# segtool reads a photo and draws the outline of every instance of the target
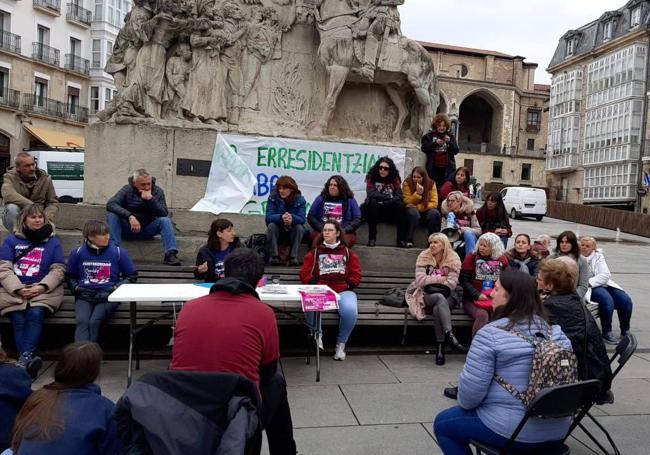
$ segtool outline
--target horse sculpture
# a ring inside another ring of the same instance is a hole
[[[438,101],[435,73],[431,56],[420,44],[401,35],[397,6],[405,0],[372,0],[365,8],[358,5],[359,0],[304,0],[300,13],[303,21],[315,23],[320,37],[318,56],[327,73],[328,85],[324,109],[311,133],[322,135],[331,120],[338,98],[346,81],[376,84],[381,85],[397,109],[398,117],[392,133],[392,139],[399,142],[405,121],[409,113],[405,95],[409,88],[414,92],[417,108],[412,113],[411,124],[422,134],[427,131]]]

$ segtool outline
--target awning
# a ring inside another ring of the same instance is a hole
[[[49,147],[53,147],[70,148],[74,147],[79,148],[85,148],[85,137],[83,136],[64,132],[56,131],[31,125],[23,125],[27,131]]]

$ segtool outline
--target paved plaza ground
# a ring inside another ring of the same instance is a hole
[[[316,383],[314,365],[306,366],[304,358],[283,357],[282,366],[289,386],[288,390],[299,453],[306,455],[361,455],[406,454],[413,455],[441,453],[432,434],[432,422],[436,413],[456,403],[442,396],[443,388],[455,382],[463,366],[464,356],[451,355],[444,367],[435,366],[431,354],[355,355],[351,346],[352,354],[343,362],[335,362],[328,357],[323,359],[321,382]],[[650,239],[622,233],[616,243],[616,232],[545,218],[542,223],[525,220],[513,222],[513,233],[528,232],[533,238],[542,233],[548,233],[554,236],[567,229],[573,230],[580,235],[591,235],[596,237],[604,251],[614,279],[630,293],[635,303],[631,330],[639,339],[639,350],[614,382],[615,404],[594,408],[594,414],[610,430],[624,455],[642,455],[650,452],[650,321],[650,272],[649,268]],[[99,384],[110,399],[117,400],[126,388],[126,361],[106,361]],[[168,359],[143,361],[135,376],[168,368]],[[569,440],[573,455],[594,453],[581,443],[587,438],[577,430],[578,439]],[[53,363],[49,361],[37,385],[49,382],[53,371]]]

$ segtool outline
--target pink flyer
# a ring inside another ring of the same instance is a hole
[[[333,310],[338,310],[338,304],[335,293],[330,290],[301,290],[299,291],[301,298],[302,308],[304,312],[319,312]]]

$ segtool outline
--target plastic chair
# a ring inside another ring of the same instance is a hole
[[[563,443],[574,428],[584,416],[591,405],[600,389],[600,381],[595,379],[544,389],[540,392],[529,406],[524,416],[510,438],[504,450],[471,440],[470,445],[476,447],[476,454],[497,455],[507,454],[512,455],[522,454],[529,455],[566,455],[570,453],[570,449]],[[531,417],[546,418],[558,418],[572,416],[574,420],[565,437],[559,445],[534,451],[528,450],[524,452],[513,451],[509,450],[526,423]]]
[[[610,359],[610,365],[612,365],[612,383],[614,379],[636,351],[638,344],[636,337],[632,334],[628,334],[622,338],[617,346],[614,354]],[[586,415],[604,434],[613,450],[615,455],[620,455],[620,451],[610,434],[596,419],[589,411],[596,403],[594,401],[587,409]],[[578,422],[577,426],[592,440],[605,455],[609,455],[609,452],[598,440],[582,423]],[[615,360],[618,360],[618,366],[613,368]]]

